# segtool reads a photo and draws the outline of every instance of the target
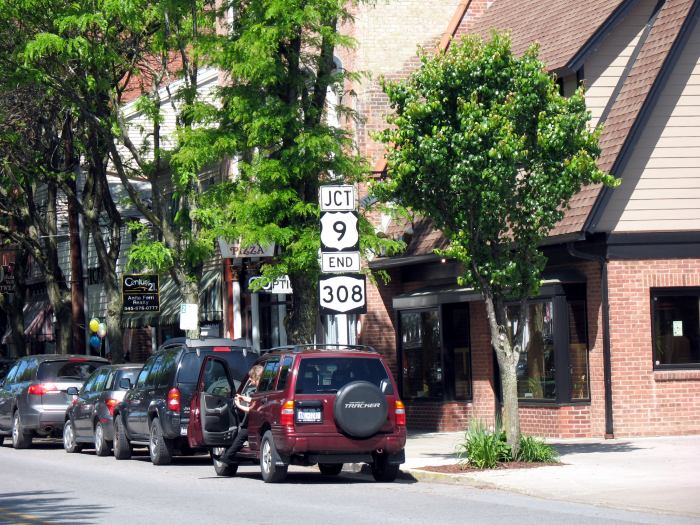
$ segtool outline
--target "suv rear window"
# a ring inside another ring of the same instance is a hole
[[[367,358],[354,358],[325,357],[321,358],[303,358],[300,362],[295,392],[299,394],[311,394],[323,392],[335,392],[348,383],[354,381],[367,381],[380,388],[383,380],[387,381],[387,387],[383,392],[390,393],[391,384],[385,368],[379,359]]]
[[[241,347],[202,347],[198,357],[196,352],[192,351],[188,351],[183,357],[180,364],[177,379],[178,383],[196,383],[198,379],[200,370],[202,364],[206,353],[213,352],[219,357],[225,360],[229,367],[233,379],[238,381],[244,377],[257,359],[258,355],[252,351],[247,350],[246,355],[244,355]]]
[[[105,365],[105,362],[98,361],[96,362],[79,360],[81,361],[47,361],[40,363],[37,374],[37,379],[41,381],[71,380],[84,381],[98,368]]]

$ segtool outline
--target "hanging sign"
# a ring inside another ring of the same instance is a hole
[[[366,313],[366,277],[363,275],[338,275],[334,276],[321,276],[319,279],[319,291],[320,313],[328,315],[360,313]]]
[[[285,275],[274,280],[256,291],[260,293],[279,294],[292,294],[292,286],[289,277]],[[251,285],[257,280],[261,279],[261,276],[253,276],[248,279],[248,288],[251,289]]]
[[[129,313],[138,312],[155,312],[159,311],[159,280],[158,275],[152,275],[138,274],[136,275],[123,275],[122,280],[123,312]]]
[[[267,245],[263,245],[256,243],[244,246],[240,241],[231,242],[219,237],[218,242],[222,258],[241,258],[264,257],[273,257],[275,250],[275,244],[273,243]]]
[[[14,275],[15,263],[11,262],[9,265],[0,265],[0,293],[5,294],[9,294],[14,293],[15,289]]]

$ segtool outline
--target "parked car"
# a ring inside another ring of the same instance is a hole
[[[63,439],[64,449],[70,453],[80,452],[85,445],[94,449],[97,456],[105,456],[110,454],[114,435],[113,424],[113,414],[114,408],[124,397],[128,389],[120,386],[123,378],[133,383],[143,364],[124,364],[122,365],[109,365],[98,368],[87,380],[81,389],[74,387],[67,389],[67,394],[75,397],[72,404],[66,411],[63,432]]]
[[[46,354],[24,357],[18,360],[7,375],[0,389],[0,444],[6,435],[11,435],[13,447],[19,449],[31,447],[33,436],[61,436],[66,410],[74,399],[66,391],[72,387],[81,387],[85,380],[99,367],[109,362],[97,356]]]
[[[259,353],[232,340],[221,338],[187,339],[177,338],[168,341],[148,360],[137,376],[135,384],[130,385],[128,380],[122,380],[123,386],[131,386],[123,400],[114,409],[114,456],[119,460],[131,458],[132,446],[148,446],[153,465],[162,465],[171,463],[173,454],[191,452],[188,442],[188,430],[190,414],[190,400],[196,386],[202,363],[210,356],[217,356],[226,362],[236,387],[258,357]]]
[[[381,355],[368,346],[303,345],[272,349],[256,362],[264,367],[262,378],[256,392],[252,394],[251,409],[248,415],[248,445],[238,453],[239,459],[259,460],[263,481],[278,482],[285,478],[289,464],[317,465],[323,475],[335,475],[341,472],[344,463],[368,463],[375,480],[389,482],[396,478],[400,464],[405,462],[406,414],[387,364]],[[223,361],[213,354],[207,357],[201,368],[198,384],[192,400],[189,437],[191,446],[211,446],[216,472],[220,475],[234,475],[238,466],[223,464],[218,458],[234,439],[238,419],[229,393],[235,386]]]
[[[8,359],[0,358],[0,383],[3,380],[16,361],[16,359]]]

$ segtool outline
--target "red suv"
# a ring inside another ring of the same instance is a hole
[[[278,482],[284,480],[289,464],[310,466],[317,463],[323,475],[337,475],[345,463],[366,463],[370,465],[375,480],[389,482],[396,478],[400,464],[405,461],[406,421],[405,409],[397,394],[397,389],[389,369],[380,354],[368,346],[300,345],[272,349],[255,363],[263,366],[263,375],[256,392],[252,394],[251,410],[248,415],[249,444],[237,454],[240,459],[259,460],[264,482]],[[192,399],[188,434],[190,446],[211,448],[217,475],[235,475],[237,468],[218,461],[218,457],[232,441],[238,424],[238,415],[231,397],[233,381],[225,361],[214,355],[207,357],[201,368],[197,389]]]

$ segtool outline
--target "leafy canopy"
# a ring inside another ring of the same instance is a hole
[[[432,219],[452,243],[444,253],[464,263],[464,273],[461,281],[500,296],[526,297],[537,292],[546,258],[536,248],[563,216],[569,200],[584,185],[594,183],[615,184],[615,178],[597,168],[599,130],[591,131],[582,87],[569,99],[560,95],[555,81],[538,58],[538,48],[532,45],[521,58],[512,54],[508,35],[494,34],[488,43],[472,36],[453,43],[448,52],[421,57],[422,67],[405,81],[383,83],[395,114],[388,118],[391,127],[379,135],[382,142],[393,145],[388,155],[389,179],[375,188],[382,199],[396,202]]]

